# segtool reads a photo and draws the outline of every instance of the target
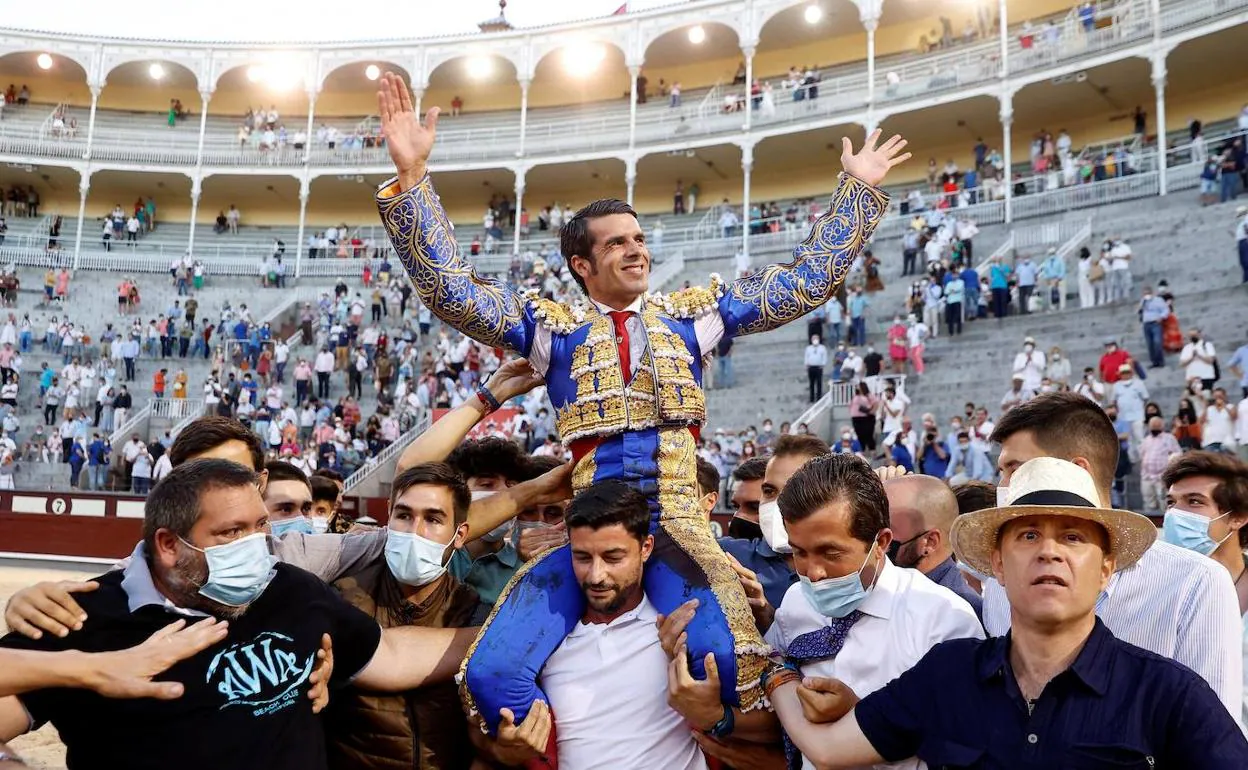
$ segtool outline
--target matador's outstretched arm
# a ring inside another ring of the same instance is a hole
[[[402,191],[397,177],[378,190],[376,200],[382,220],[395,251],[407,272],[421,301],[432,313],[452,327],[485,345],[508,348],[523,355],[528,355],[535,324],[523,298],[499,280],[479,276],[473,267],[460,255],[451,224],[426,173],[412,188]]]
[[[844,280],[854,260],[864,247],[888,209],[888,196],[878,189],[848,174],[842,174],[830,208],[814,224],[808,237],[795,248],[793,261],[785,264],[771,264],[750,276],[734,281],[719,300],[719,309],[728,337],[767,331],[789,322],[826,303]]]

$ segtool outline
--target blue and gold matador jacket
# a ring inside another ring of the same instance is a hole
[[[768,653],[736,577],[697,506],[695,431],[706,418],[701,366],[713,351],[700,349],[695,326],[716,313],[728,337],[771,330],[817,308],[831,299],[887,209],[888,198],[882,191],[844,174],[829,209],[795,249],[792,263],[771,266],[729,284],[713,275],[709,285],[645,298],[639,313],[648,337],[640,365],[626,387],[612,323],[592,303],[569,305],[514,292],[498,280],[481,277],[460,254],[449,221],[427,175],[415,188],[401,192],[395,179],[381,187],[376,197],[382,220],[422,302],[443,321],[479,342],[529,356],[536,342],[550,351],[544,376],[562,439],[583,449],[576,453],[573,485],[577,492],[602,479],[622,479],[645,493],[650,501],[655,548],[645,568],[644,589],[659,613],[668,614],[689,598],[699,598],[700,606],[687,631],[695,676],[703,677],[705,653],[715,652],[725,703],[747,709],[763,706],[760,678]],[[497,729],[500,708],[509,708],[521,722],[534,698],[546,699],[536,681],[541,668],[584,613],[584,598],[573,573],[568,546],[551,550],[525,564],[507,586],[462,667],[465,706],[482,717],[491,733]]]

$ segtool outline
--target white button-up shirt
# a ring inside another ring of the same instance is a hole
[[[985,638],[983,629],[969,603],[948,589],[933,582],[917,570],[900,568],[885,559],[884,566],[867,598],[859,608],[863,615],[850,629],[841,650],[835,658],[801,665],[802,676],[832,677],[841,680],[861,699],[912,668],[934,645],[947,640],[963,638]],[[830,625],[831,619],[818,612],[808,600],[798,582],[789,588],[765,638],[770,645],[783,655],[796,637]],[[876,768],[926,768],[925,762],[912,758],[896,763],[875,765]],[[804,768],[810,770],[814,766],[804,759]]]
[[[1237,596],[1228,571],[1214,560],[1159,540],[1135,564],[1114,574],[1097,604],[1097,614],[1117,638],[1186,665],[1209,683],[1234,718],[1239,719],[1243,708],[1243,631]],[[995,579],[983,582],[983,622],[990,635],[999,637],[1010,630],[1010,609],[1004,589]]]
[[[604,624],[579,622],[547,661],[538,678],[548,697],[550,706],[557,719],[558,766],[572,770],[635,768],[662,768],[666,770],[705,770],[707,764],[683,717],[667,704],[667,658],[661,647],[656,626],[657,611],[644,596],[639,606]]]

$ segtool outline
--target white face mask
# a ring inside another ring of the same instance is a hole
[[[496,543],[502,541],[510,532],[513,520],[509,519],[501,524],[497,527],[482,535],[481,539],[488,543]],[[473,501],[481,500],[497,493],[495,491],[483,490],[478,490],[471,493]]]
[[[762,531],[764,541],[777,553],[791,553],[792,549],[789,545],[787,533],[780,512],[778,501],[771,501],[760,504],[759,509],[759,524]]]
[[[388,530],[385,548],[385,558],[392,575],[401,583],[417,587],[425,585],[439,578],[446,570],[443,560],[451,544],[441,544],[427,539],[413,533]]]

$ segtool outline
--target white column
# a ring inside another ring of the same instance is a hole
[[[1012,93],[1007,92],[1000,97],[1000,118],[1003,129],[1003,145],[1002,152],[1004,164],[1004,176],[1003,180],[1005,195],[1004,201],[1005,219],[1007,223],[1012,222],[1012,192],[1013,188],[1012,175],[1012,135],[1011,131],[1013,114],[1012,105]]]
[[[878,25],[878,18],[868,18],[863,20],[867,35],[867,102],[869,114],[874,112],[876,75],[875,64],[875,35]]]
[[[301,262],[304,249],[307,202],[310,194],[310,176],[309,171],[305,165],[300,183],[299,197],[300,201],[299,219],[295,251],[294,278],[299,279],[301,271]],[[311,122],[311,108],[309,114],[309,122]]]
[[[751,173],[753,161],[753,144],[742,145],[743,194],[742,201],[742,250],[747,259],[750,255],[750,227],[751,223],[750,212],[750,205]]]
[[[81,172],[79,189],[80,193],[80,203],[78,215],[78,221],[75,238],[73,257],[73,268],[75,271],[79,268],[80,260],[80,253],[84,226],[86,202],[90,186],[90,178],[91,172],[87,171]]]
[[[641,72],[641,67],[638,65],[628,67],[630,78],[630,104],[629,127],[629,144],[628,144],[630,151],[635,146],[636,130],[636,119],[638,94],[637,87],[637,80]]]
[[[513,254],[520,254],[521,227],[521,212],[525,187],[526,168],[518,167],[514,170],[515,176],[515,199],[513,207],[515,214],[514,239]]]
[[[197,166],[202,165],[202,158],[206,132],[206,124],[209,102],[214,90],[209,89],[200,91],[201,99],[201,113],[198,139],[196,160]]]
[[[1006,0],[999,0],[998,6],[999,20],[1000,54],[1000,69],[1002,78],[1008,76],[1008,25],[1006,5]]]
[[[526,79],[520,79],[521,95],[521,109],[520,122],[519,145],[517,155],[522,158],[525,154],[526,150],[527,118],[528,98],[530,80]],[[521,189],[524,183],[520,182]],[[518,178],[523,179],[522,175]]]
[[[89,115],[87,134],[87,146],[84,155],[84,160],[90,158],[91,152],[93,145],[94,128],[97,109],[98,99],[102,90],[103,85],[90,85],[91,99],[91,103]]]
[[[192,206],[190,217],[190,224],[187,251],[188,254],[193,254],[198,207],[202,190],[202,170],[197,168],[192,178],[192,186],[191,190]]]
[[[753,74],[753,56],[755,52],[755,48],[750,45],[742,49],[745,58],[746,72],[745,95],[745,104],[746,106],[744,127],[746,131],[750,130],[752,124],[753,102],[752,94]]]
[[[1167,169],[1168,159],[1166,135],[1165,90],[1167,76],[1166,55],[1162,53],[1152,57],[1152,79],[1156,94],[1156,125],[1158,165],[1159,194],[1163,196],[1168,195],[1168,174]]]
[[[423,118],[423,114],[422,110],[424,90],[423,88],[413,88],[414,109],[417,115]]]
[[[314,113],[316,101],[319,91],[315,89],[308,89],[307,94],[309,101],[308,113],[306,121],[304,155],[303,161],[305,164],[309,162],[314,144],[313,140],[314,136]]]
[[[634,201],[634,193],[636,178],[636,158],[631,156],[625,159],[626,167],[626,174],[625,176],[627,189],[626,196],[626,202],[631,206]]]

